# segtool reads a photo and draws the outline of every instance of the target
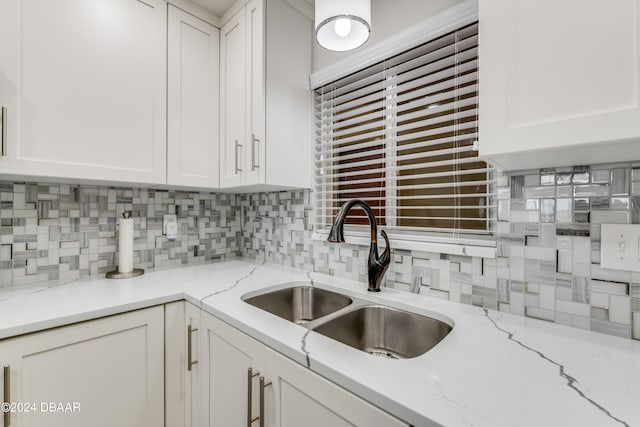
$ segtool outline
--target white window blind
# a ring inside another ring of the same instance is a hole
[[[490,234],[492,230],[495,198],[493,192],[493,169],[478,159],[473,147],[478,134],[478,27],[475,23],[412,49],[317,89],[315,95],[316,148],[315,152],[317,229],[329,228],[341,205],[348,200],[359,197],[373,207],[379,224],[394,231],[423,231],[460,234]],[[355,210],[349,214],[347,223],[356,228],[368,223],[362,210]]]

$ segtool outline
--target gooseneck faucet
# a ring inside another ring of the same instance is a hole
[[[370,206],[361,200],[357,199],[352,199],[343,205],[337,215],[330,231],[327,241],[334,243],[340,243],[345,242],[344,235],[344,222],[347,215],[351,208],[357,206],[363,209],[368,218],[371,231],[371,240],[368,261],[368,291],[375,292],[379,292],[381,281],[390,263],[390,246],[388,237],[385,231],[381,229],[381,233],[386,243],[386,247],[381,256],[378,255],[377,238],[377,229],[375,216]]]

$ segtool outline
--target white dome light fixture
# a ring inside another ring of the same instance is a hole
[[[371,9],[369,0],[315,0],[315,27],[316,39],[321,46],[331,51],[346,51],[354,49],[362,45],[368,40],[370,33]]]

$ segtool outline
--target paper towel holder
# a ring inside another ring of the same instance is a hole
[[[106,278],[111,279],[123,279],[136,277],[144,274],[144,269],[138,268],[134,268],[131,272],[121,273],[117,270],[116,266],[116,270],[112,271],[106,273]]]
[[[118,271],[118,266],[116,266],[116,270],[112,271],[106,273],[106,278],[111,279],[125,279],[140,276],[144,274],[144,269],[139,268],[135,268],[129,272],[122,273]],[[129,218],[130,214],[127,210],[123,214],[123,218]]]

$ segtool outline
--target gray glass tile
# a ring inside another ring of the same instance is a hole
[[[547,185],[554,185],[555,183],[555,171],[553,170],[542,170],[540,174],[540,185],[546,186]]]
[[[639,181],[640,181],[640,168],[633,168],[631,173],[632,175],[632,181],[636,182]]]
[[[573,186],[567,185],[569,186],[557,186],[556,189],[556,197],[561,198],[572,197],[573,195]]]
[[[640,181],[636,182],[632,182],[631,189],[631,194],[635,196],[640,196]]]
[[[513,210],[512,208],[510,216],[510,221],[518,223],[536,222],[540,222],[540,215],[539,211],[527,211]]]
[[[571,182],[572,174],[573,176],[572,172],[560,172],[556,174],[556,184],[559,185],[563,185],[570,184]]]
[[[630,208],[630,199],[627,197],[612,197],[610,203],[610,209],[613,210],[626,210]]]
[[[503,200],[509,200],[511,195],[509,187],[499,187],[497,191],[497,195],[498,199]]]
[[[555,188],[551,186],[539,186],[537,187],[524,187],[524,197],[527,199],[555,197]]]
[[[510,199],[523,199],[524,180],[524,176],[512,176],[510,184]]]
[[[590,218],[590,214],[589,212],[575,211],[574,214],[574,219],[576,223],[589,223]]]
[[[534,223],[527,223],[529,224],[524,224],[524,232],[525,236],[539,236],[540,230],[540,224]]]
[[[510,206],[512,210],[525,210],[525,204],[524,200],[511,200],[510,202]]]
[[[609,209],[610,205],[610,198],[608,197],[593,197],[589,200],[591,200],[591,209],[598,210],[605,210]]]
[[[564,274],[558,273],[556,279],[556,298],[561,300],[568,301],[573,301],[573,284],[571,276],[568,274]]]
[[[609,312],[608,308],[602,307],[593,307],[592,305],[591,310],[591,317],[596,320],[605,321],[609,321]]]
[[[630,169],[626,168],[612,169],[611,171],[610,195],[628,195],[630,190]]]
[[[556,236],[583,236],[587,237],[590,236],[590,224],[578,223],[569,223],[565,224],[556,224]]]
[[[508,200],[498,200],[498,202],[497,207],[498,205],[497,213],[498,221],[509,221],[510,213],[510,201]]]
[[[524,176],[524,185],[529,187],[538,186],[540,185],[540,175],[538,174],[529,174]]]
[[[630,211],[601,211],[597,210],[592,212],[591,219],[591,223],[610,224],[629,224],[631,220]]]
[[[525,306],[525,316],[531,318],[550,322],[554,322],[556,314],[553,310],[545,309],[537,307]]]
[[[498,257],[509,257],[510,255],[510,247],[511,247],[508,242],[502,242],[498,241],[500,242],[497,242],[496,250],[497,248],[496,253]]]
[[[526,200],[525,201],[525,209],[528,210],[538,210],[540,206],[539,199],[528,199]]]
[[[609,196],[609,185],[586,184],[588,185],[574,185],[574,196],[577,197],[604,196]]]
[[[590,207],[589,202],[589,198],[575,198],[574,201],[574,209],[577,210],[582,211],[589,210]]]
[[[618,336],[624,338],[630,338],[631,334],[631,330],[630,325],[622,325],[612,322],[605,322],[594,319],[592,319],[591,324],[591,330],[596,332],[603,333],[610,335]]]
[[[587,278],[577,277],[573,277],[573,294],[572,300],[576,302],[585,303],[589,303],[589,281]]]
[[[524,282],[520,281],[511,280],[510,282],[509,280],[510,286],[510,291],[513,292],[523,293],[524,291]]]
[[[501,302],[508,303],[510,300],[510,285],[508,280],[504,279],[498,279],[497,284],[497,293],[498,301]]]
[[[540,221],[543,223],[551,223],[555,222],[555,209],[556,199],[540,199],[540,213],[541,211]]]
[[[572,199],[562,199],[560,198],[556,200],[556,221],[559,223],[569,223],[573,221]]]
[[[540,246],[540,238],[537,236],[535,236],[525,235],[525,246],[529,246],[538,247]]]
[[[640,224],[640,197],[632,197],[631,200],[632,204],[631,205],[631,222],[634,224]]]
[[[591,171],[591,182],[594,183],[609,183],[610,175],[610,170],[606,169],[601,169],[599,170],[595,170]]]
[[[573,174],[572,179],[572,183],[575,184],[584,184],[589,183],[590,175],[588,170],[585,170],[581,171],[575,171]]]

